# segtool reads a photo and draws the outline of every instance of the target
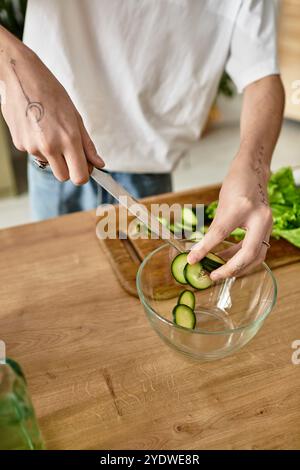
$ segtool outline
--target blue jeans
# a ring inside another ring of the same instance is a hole
[[[33,220],[37,221],[46,219],[73,212],[92,209],[97,207],[100,203],[116,203],[115,199],[95,182],[92,178],[84,185],[80,186],[76,186],[70,181],[60,183],[54,176],[49,166],[43,170],[37,167],[31,156],[29,156],[28,165],[28,171],[29,191],[31,210]],[[140,174],[116,172],[111,172],[111,175],[135,197],[140,198],[157,194],[168,192],[172,190],[171,176],[169,173],[149,174]]]

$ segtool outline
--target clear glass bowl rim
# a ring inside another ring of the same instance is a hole
[[[141,278],[142,272],[149,259],[153,256],[158,252],[168,246],[170,244],[165,243],[154,250],[145,257],[138,270],[136,278],[136,284],[139,297],[148,314],[148,310],[156,317],[161,321],[176,329],[194,334],[217,335],[226,335],[246,330],[247,329],[258,325],[265,320],[272,310],[276,302],[277,298],[277,283],[275,278],[272,272],[268,266],[265,262],[261,263],[270,276],[272,282],[273,288],[273,297],[272,301],[270,305],[262,315],[257,319],[243,326],[231,329],[227,329],[214,331],[209,331],[201,329],[196,328],[192,330],[179,326],[165,318],[155,311],[148,303],[143,293],[141,285]]]

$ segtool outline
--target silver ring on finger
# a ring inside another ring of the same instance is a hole
[[[40,169],[44,170],[49,164],[48,162],[41,160],[37,158],[34,158],[34,162]]]
[[[264,240],[262,242],[262,244],[266,245],[264,246],[267,246],[268,250],[271,246],[270,243],[268,241]]]

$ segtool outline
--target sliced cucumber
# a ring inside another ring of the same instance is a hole
[[[194,329],[196,324],[196,317],[192,309],[189,307],[185,305],[176,305],[173,310],[173,318],[175,323],[180,326],[191,329]]]
[[[183,274],[187,282],[193,287],[197,289],[205,289],[211,286],[212,285],[212,281],[208,275],[204,270],[202,264],[198,262],[192,265],[188,264],[185,266]]]
[[[158,216],[157,218],[160,223],[165,226],[168,226],[168,220],[166,218]]]
[[[211,272],[216,269],[217,269],[223,265],[225,264],[225,262],[222,258],[218,256],[213,253],[209,252],[201,261],[201,263],[203,267],[206,271]]]
[[[137,222],[135,226],[135,231],[133,231],[129,234],[132,236],[134,236],[138,234],[146,233],[148,230],[148,234],[151,234],[151,231],[148,229],[147,229],[146,225],[140,222]]]
[[[187,284],[187,280],[185,279],[184,272],[185,267],[187,264],[187,259],[188,253],[179,253],[173,260],[171,266],[171,271],[173,276],[176,281],[182,284]]]
[[[168,228],[169,228],[169,229],[172,233],[177,234],[182,233],[182,228],[177,226],[177,224],[170,224]]]
[[[189,307],[193,310],[194,310],[196,301],[195,298],[195,296],[193,292],[189,290],[184,290],[179,296],[177,304],[180,305],[185,305]]]
[[[194,229],[193,226],[187,225],[188,224],[184,225],[183,223],[179,222],[178,222],[174,224],[174,227],[180,231],[180,230],[182,231],[186,231],[193,232]]]
[[[184,207],[182,210],[182,223],[185,227],[186,226],[192,227],[197,225],[198,221],[197,217],[193,211],[193,210],[187,207]]]
[[[206,255],[206,259],[207,258],[212,261],[219,264],[220,265],[221,265],[225,264],[225,260],[220,257],[214,253],[210,252]]]
[[[130,236],[135,237],[133,236],[137,236],[140,234],[144,234],[148,233],[148,237],[152,235],[152,231],[144,224],[141,222],[137,221],[134,227],[134,229],[130,230]],[[158,216],[157,219],[161,224],[167,227],[168,227],[168,222],[165,218]]]
[[[204,236],[205,235],[201,232],[199,231],[195,231],[189,236],[189,240],[194,241],[198,241],[202,240],[202,239]]]
[[[169,224],[169,226],[168,227],[171,232],[174,233],[174,224]]]

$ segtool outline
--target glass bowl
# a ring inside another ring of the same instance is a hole
[[[249,274],[235,278],[230,278],[214,284],[208,289],[198,291],[189,286],[182,285],[176,282],[172,276],[170,268],[172,260],[178,252],[168,244],[164,244],[149,254],[144,260],[137,273],[137,288],[139,296],[151,325],[158,334],[168,345],[185,354],[195,359],[202,360],[212,360],[224,357],[237,351],[252,339],[261,327],[274,306],[277,295],[276,281],[271,271],[264,262]],[[184,328],[173,323],[172,311],[177,302],[179,294],[186,289],[193,290],[196,298],[195,314],[196,318],[196,325],[194,330]],[[223,242],[214,249],[214,253],[219,253],[230,245],[228,242]],[[192,243],[185,242],[186,251],[191,247]]]

